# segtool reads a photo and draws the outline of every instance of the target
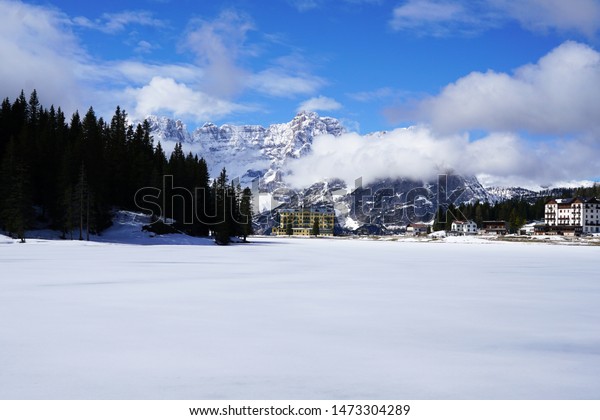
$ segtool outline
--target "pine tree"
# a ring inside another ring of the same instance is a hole
[[[0,220],[7,232],[15,236],[23,242],[25,242],[25,231],[31,222],[33,216],[29,172],[27,167],[23,162],[17,150],[16,143],[13,138],[9,143],[0,168],[0,177],[2,181],[0,191]]]
[[[9,98],[4,99],[0,108],[0,163],[2,159],[9,140],[12,134],[12,107]]]
[[[241,232],[244,242],[248,241],[247,240],[247,236],[254,234],[252,222],[253,218],[252,199],[252,194],[250,188],[245,187],[241,194],[240,207],[239,205],[240,211],[241,220],[240,222]]]
[[[435,215],[434,222],[432,228],[433,231],[440,231],[445,229],[445,223],[441,223],[440,220],[441,216],[440,215],[441,207],[440,209]]]
[[[241,236],[241,215],[239,206],[241,198],[241,190],[239,184],[236,186],[233,180],[228,188],[226,198],[226,208],[228,209],[227,220],[227,228],[229,232],[229,237],[237,237]]]
[[[89,217],[90,197],[86,173],[84,165],[82,163],[80,170],[77,183],[74,190],[75,194],[75,200],[77,204],[76,211],[77,211],[79,226],[79,240],[83,240],[83,234],[85,230],[87,240],[89,240]]]
[[[317,218],[315,218],[312,229],[312,235],[316,236],[315,237],[319,236],[320,232],[320,226],[319,219]]]
[[[60,201],[60,205],[62,210],[61,214],[60,227],[62,234],[62,239],[67,239],[67,235],[69,235],[69,239],[73,241],[73,231],[75,228],[75,220],[76,208],[75,195],[73,189],[71,185],[67,185],[64,190]]]
[[[216,219],[213,225],[213,230],[216,243],[222,245],[227,245],[230,241],[230,232],[231,210],[230,201],[228,198],[228,190],[229,188],[226,170],[224,167],[216,180],[213,193],[213,198],[216,208]]]
[[[194,235],[201,236],[207,236],[209,231],[208,227],[209,223],[208,208],[210,208],[211,202],[210,204],[211,195],[209,185],[209,178],[210,178],[206,161],[202,158],[200,158],[197,163],[196,174],[194,186],[195,194],[195,200]]]
[[[129,173],[129,155],[127,152],[127,113],[118,106],[111,120],[107,133],[106,147],[108,172],[108,188],[111,193],[111,198],[112,204],[123,208],[130,206],[133,198],[128,196],[129,191],[128,187]]]

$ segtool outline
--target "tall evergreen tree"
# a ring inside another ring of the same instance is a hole
[[[240,206],[240,214],[241,218],[240,222],[241,232],[244,242],[246,242],[248,236],[254,234],[254,231],[252,221],[254,216],[252,206],[252,194],[250,188],[246,187],[241,193]]]
[[[80,170],[77,183],[74,189],[76,205],[77,217],[79,229],[79,240],[84,240],[84,232],[88,241],[89,239],[89,229],[90,199],[90,195],[88,183],[85,168],[85,167],[82,163]]]
[[[216,217],[213,223],[213,230],[216,243],[224,246],[230,242],[231,224],[231,202],[229,197],[229,189],[227,173],[224,167],[216,180],[213,190],[213,202],[215,203],[216,211]]]
[[[6,231],[19,239],[25,243],[25,231],[29,226],[33,217],[30,181],[28,167],[24,164],[22,159],[17,150],[16,142],[13,137],[9,143],[4,157],[0,166],[0,176],[1,180],[0,189],[0,220]]]
[[[319,236],[320,232],[320,226],[318,218],[315,218],[312,229],[312,235],[316,236],[315,237]]]
[[[195,226],[193,234],[199,236],[208,236],[209,228],[210,219],[208,211],[211,205],[211,194],[209,186],[209,182],[210,178],[206,162],[203,158],[199,158],[197,165],[196,174],[194,185],[195,189]]]

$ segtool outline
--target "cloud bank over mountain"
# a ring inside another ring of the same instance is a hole
[[[485,73],[474,72],[445,87],[438,95],[423,99],[410,108],[404,107],[388,110],[393,118],[410,118],[420,122],[410,128],[364,136],[353,133],[337,137],[325,136],[315,139],[311,155],[301,161],[290,162],[290,169],[294,174],[290,179],[297,184],[306,184],[322,178],[342,178],[351,186],[356,178],[363,177],[366,183],[382,178],[406,177],[416,179],[432,179],[436,174],[451,170],[467,175],[474,175],[487,185],[520,185],[535,188],[545,184],[596,179],[600,173],[600,161],[594,157],[600,156],[600,104],[596,90],[600,83],[600,53],[585,44],[565,42],[535,63],[521,66],[511,74],[489,71]]]
[[[543,185],[593,179],[600,173],[600,162],[593,156],[600,156],[600,145],[595,141],[583,139],[575,140],[529,141],[512,133],[491,133],[482,138],[474,139],[467,134],[439,135],[426,126],[415,126],[404,129],[398,129],[390,132],[364,136],[354,133],[343,134],[339,137],[329,136],[318,136],[313,142],[311,153],[301,159],[288,162],[288,169],[293,173],[285,179],[301,188],[323,179],[343,179],[348,186],[353,186],[357,178],[362,178],[365,184],[381,179],[402,177],[412,179],[433,180],[439,174],[454,172],[464,175],[475,175],[484,185],[511,186],[516,185],[536,189]]]

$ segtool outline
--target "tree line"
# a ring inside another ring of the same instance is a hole
[[[150,229],[176,230],[195,236],[206,236],[212,233],[218,243],[227,244],[231,237],[237,236],[245,238],[252,233],[251,191],[229,180],[224,167],[219,177],[211,182],[206,160],[191,153],[185,154],[180,143],[168,158],[159,141],[155,146],[147,120],[135,126],[128,123],[126,112],[118,107],[109,122],[97,116],[91,106],[82,118],[76,111],[68,121],[60,107],[43,108],[34,89],[27,100],[23,92],[12,102],[7,98],[3,100],[0,109],[0,227],[12,236],[24,239],[26,230],[41,227],[59,230],[63,238],[76,239],[88,239],[90,234],[99,234],[110,225],[113,212],[118,209],[137,211],[136,192],[142,189],[152,188],[161,192],[152,198],[162,217],[156,216]],[[191,202],[180,199],[180,190],[197,191]],[[196,217],[186,218],[190,208]],[[171,180],[170,188],[165,188],[165,179]]]
[[[544,206],[549,197],[539,197],[532,200],[528,200],[521,198],[516,198],[493,204],[486,202],[463,203],[458,206],[451,205],[449,206],[446,218],[436,215],[433,227],[433,231],[442,230],[451,230],[451,225],[454,220],[473,220],[481,228],[483,221],[502,220],[508,222],[508,226],[510,233],[515,233],[522,226],[529,221],[543,219],[544,215]]]
[[[515,233],[527,222],[544,219],[545,204],[552,198],[591,197],[600,197],[600,183],[595,183],[590,187],[546,189],[528,197],[520,197],[493,204],[486,202],[463,203],[458,206],[450,205],[445,217],[436,214],[436,218],[433,225],[433,230],[451,230],[451,224],[453,220],[473,220],[481,227],[483,221],[502,220],[506,221],[510,232]]]

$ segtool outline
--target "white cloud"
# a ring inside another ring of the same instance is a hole
[[[319,8],[325,4],[328,0],[288,0],[288,2],[300,12],[305,12]],[[343,0],[343,2],[351,5],[368,4],[380,4],[385,0]],[[331,3],[339,3],[341,0],[334,0],[336,1],[331,1]]]
[[[307,70],[305,62],[295,55],[276,58],[259,70],[249,70],[240,65],[245,59],[257,57],[258,49],[246,41],[247,34],[255,27],[250,18],[232,10],[225,11],[213,21],[197,20],[191,22],[182,45],[197,58],[195,63],[153,63],[138,59],[107,61],[89,55],[72,28],[78,25],[90,27],[108,33],[115,33],[125,30],[128,25],[160,26],[164,24],[148,13],[125,12],[105,15],[95,21],[70,17],[53,7],[38,6],[11,0],[0,0],[0,50],[3,60],[0,70],[0,92],[3,97],[15,98],[22,89],[27,93],[36,88],[42,103],[59,105],[69,115],[76,110],[85,110],[92,104],[99,115],[109,118],[117,104],[138,116],[151,112],[165,112],[181,117],[185,114],[194,120],[221,118],[236,112],[249,111],[249,107],[235,103],[234,98],[249,89],[266,96],[287,97],[313,94],[326,83],[323,79],[313,75]],[[148,52],[156,47],[138,38],[136,49],[138,53]],[[182,95],[181,104],[176,103],[178,94]]]
[[[319,1],[317,0],[288,0],[291,5],[295,7],[298,11],[303,12],[311,10],[316,8],[319,7]]]
[[[390,23],[393,29],[399,30],[404,29],[411,28],[417,25],[428,22],[433,23],[445,22],[457,19],[464,20],[465,10],[461,4],[448,2],[437,2],[429,0],[410,0],[400,6],[396,7],[393,11],[393,19]]]
[[[222,117],[238,111],[248,110],[242,106],[210,96],[203,92],[195,90],[182,83],[177,83],[173,78],[155,77],[148,84],[140,88],[130,88],[126,90],[127,95],[135,98],[135,107],[133,115],[134,119],[142,119],[150,114],[168,113],[180,118],[190,118],[197,122],[205,121]]]
[[[241,58],[254,57],[259,54],[257,47],[247,42],[248,33],[255,30],[254,24],[249,17],[234,10],[227,10],[216,19],[212,21],[199,20],[193,23],[193,29],[188,32],[184,46],[196,55],[198,64],[202,68],[203,74],[202,88],[211,95],[222,97],[231,98],[242,93],[245,89],[251,89],[265,95],[277,97],[293,97],[300,94],[304,95],[312,94],[325,84],[324,80],[307,72],[296,56],[286,56],[277,58],[273,64],[259,71],[248,69],[239,64]]]
[[[156,47],[156,46],[147,41],[143,40],[142,40],[138,42],[136,47],[134,51],[140,54],[147,54],[151,52],[158,47]]]
[[[405,129],[398,129],[377,135],[361,136],[355,133],[345,134],[339,137],[321,136],[314,140],[311,154],[288,163],[288,168],[292,173],[286,180],[297,186],[306,186],[326,178],[338,178],[344,180],[351,187],[357,178],[362,177],[365,184],[381,179],[403,177],[420,180],[434,179],[437,174],[453,171],[465,175],[474,175],[491,185],[520,185],[532,187],[552,183],[561,183],[575,179],[594,179],[600,171],[600,161],[589,157],[600,155],[600,146],[589,138],[583,137],[569,141],[558,140],[542,143],[529,142],[512,133],[492,133],[484,138],[473,140],[467,135],[452,135],[440,136],[426,126],[415,126]]]
[[[343,106],[338,102],[335,99],[323,96],[317,96],[309,99],[303,102],[298,106],[297,111],[331,111],[340,109]]]
[[[488,11],[484,12],[477,7],[476,10],[473,2],[450,1],[428,0],[409,0],[403,4],[394,8],[392,18],[389,23],[392,29],[399,31],[411,31],[419,35],[444,36],[455,33],[466,34],[472,33],[493,25],[494,21],[490,17]]]
[[[417,120],[430,122],[435,128],[445,132],[479,129],[490,131],[527,131],[541,134],[562,135],[592,131],[600,132],[600,101],[598,101],[597,88],[600,84],[600,54],[588,46],[573,42],[566,42],[542,58],[535,64],[523,66],[511,74],[489,71],[485,73],[474,72],[445,87],[439,95],[424,100],[418,103],[412,113],[399,110],[397,117],[411,116]]]
[[[317,137],[313,142],[311,154],[301,159],[290,162],[289,167],[293,174],[288,180],[296,185],[307,185],[325,178],[339,178],[344,180],[347,185],[353,185],[356,178],[363,177],[365,184],[381,178],[407,176],[419,179],[428,179],[436,174],[435,162],[440,160],[445,151],[453,151],[449,144],[457,140],[466,143],[457,136],[439,141],[432,136],[428,130],[421,128],[411,128],[407,129],[398,129],[380,136],[361,136],[355,132],[336,137],[330,135]]]
[[[179,117],[187,117],[195,121],[218,118],[249,109],[200,89],[207,79],[207,70],[197,65],[186,63],[160,64],[131,60],[112,62],[96,60],[86,53],[79,40],[72,32],[72,19],[54,8],[36,6],[14,1],[0,1],[0,49],[4,61],[0,69],[0,93],[13,99],[22,89],[27,93],[36,88],[43,103],[59,105],[68,115],[78,109],[82,111],[93,105],[99,115],[107,117],[113,112],[116,105],[120,105],[137,118],[143,117],[150,113],[163,112]],[[125,14],[117,14],[107,27],[117,30],[120,26],[135,21]],[[141,24],[147,20],[143,14],[137,22]],[[147,49],[148,45],[138,46]]]
[[[27,92],[37,89],[41,102],[50,99],[61,106],[64,111],[71,112],[77,108],[85,94],[79,87],[79,75],[83,65],[88,59],[84,51],[80,46],[77,39],[70,30],[68,17],[52,8],[30,5],[15,1],[0,1],[0,53],[2,57],[2,65],[0,65],[0,92],[6,97],[15,98],[22,89]]]
[[[298,95],[303,95],[312,94],[325,85],[325,81],[322,78],[305,73],[294,73],[284,69],[274,67],[266,69],[250,76],[248,80],[248,86],[261,93],[266,95],[278,97],[294,97]]]
[[[505,0],[490,0],[491,5],[497,8],[518,21],[526,28],[537,31],[553,30],[579,32],[591,38],[600,30],[600,3],[596,0],[523,0],[519,1]]]
[[[163,64],[151,64],[140,61],[127,60],[129,61],[110,62],[103,66],[97,68],[102,70],[99,76],[104,79],[115,77],[116,78],[132,84],[146,84],[154,77],[158,76],[163,77],[170,77],[181,82],[192,84],[199,84],[204,74],[202,69],[195,65],[185,63]]]
[[[204,74],[203,88],[212,95],[230,98],[240,93],[245,87],[245,81],[250,73],[240,66],[237,61],[241,55],[252,54],[252,48],[246,45],[247,33],[255,28],[250,18],[233,10],[228,10],[221,13],[219,17],[213,21],[197,20],[192,25],[193,29],[188,32],[184,46],[196,54],[198,64],[203,68]]]
[[[389,98],[397,95],[396,91],[389,87],[385,87],[377,89],[370,91],[364,91],[352,93],[347,94],[347,96],[354,100],[361,102],[369,102]]]
[[[71,19],[74,25],[100,31],[111,34],[115,34],[124,30],[127,26],[132,25],[145,26],[158,28],[166,26],[162,20],[153,17],[152,13],[148,11],[123,11],[118,13],[105,13],[99,19],[91,20],[86,17],[81,16]]]
[[[478,1],[456,0],[409,0],[394,8],[389,24],[392,29],[399,31],[410,31],[419,35],[442,36],[457,34],[471,34],[502,25],[510,21],[517,21],[526,29],[537,31],[555,30],[565,32],[580,33],[592,39],[600,28],[600,3],[596,0],[523,0],[519,1],[507,0],[488,0]]]

